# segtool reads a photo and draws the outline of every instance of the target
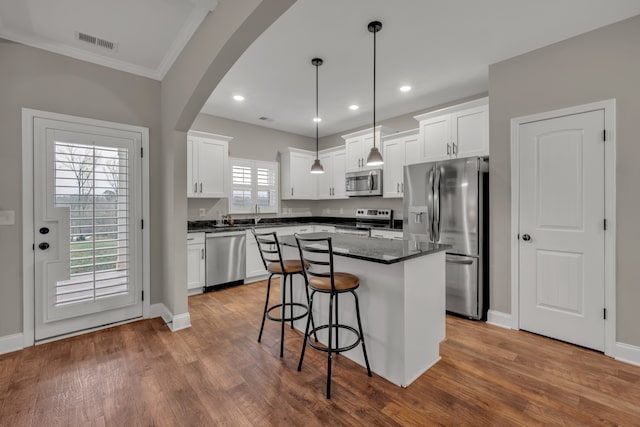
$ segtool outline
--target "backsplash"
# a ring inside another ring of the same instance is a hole
[[[362,197],[339,200],[320,200],[316,201],[306,200],[288,200],[280,202],[280,212],[276,214],[260,214],[260,218],[285,217],[323,216],[340,217],[354,217],[356,208],[379,208],[392,209],[394,213],[394,219],[402,219],[403,204],[401,198]],[[219,220],[228,213],[228,199],[190,199],[188,201],[188,221]],[[253,214],[232,214],[234,218],[254,218]]]

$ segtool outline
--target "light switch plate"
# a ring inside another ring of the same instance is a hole
[[[3,210],[5,211],[0,211],[0,225],[14,225],[15,223],[15,211],[11,210]]]

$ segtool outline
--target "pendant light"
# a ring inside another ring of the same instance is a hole
[[[380,31],[382,27],[382,23],[379,21],[373,21],[368,24],[368,30],[373,33],[373,133],[374,131],[373,140],[373,146],[367,158],[366,166],[378,166],[384,163],[382,155],[376,146],[376,133],[375,129],[376,125],[376,57],[376,33]]]
[[[320,119],[318,113],[318,67],[323,64],[323,60],[320,58],[313,58],[311,62],[316,68],[316,114],[314,120],[316,124],[316,158],[311,168],[310,172],[313,174],[320,174],[324,173],[324,169],[318,157],[318,128]]]

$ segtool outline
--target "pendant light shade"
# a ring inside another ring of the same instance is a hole
[[[316,124],[316,158],[311,168],[310,172],[313,174],[320,174],[324,173],[324,169],[318,157],[318,128],[320,120],[319,121],[318,106],[318,67],[323,64],[323,60],[319,58],[315,58],[310,62],[316,67],[316,114],[314,120]]]
[[[373,138],[373,146],[367,158],[367,166],[378,166],[383,164],[384,162],[383,158],[379,150],[376,146],[376,133],[375,129],[376,125],[376,34],[382,29],[382,23],[379,21],[373,21],[368,24],[368,31],[373,33],[373,129],[374,133]]]

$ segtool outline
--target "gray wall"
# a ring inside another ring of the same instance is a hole
[[[510,294],[510,120],[516,117],[613,98],[617,99],[617,235],[617,341],[640,346],[640,311],[637,306],[640,301],[640,274],[638,270],[638,244],[640,240],[640,200],[637,187],[640,182],[640,146],[638,134],[638,119],[640,111],[640,15],[632,18],[490,66],[489,73],[491,156],[491,306],[493,310],[511,313]]]
[[[0,336],[22,332],[23,285],[22,264],[22,153],[21,108],[25,107],[59,113],[142,126],[150,128],[150,167],[152,174],[150,182],[151,219],[151,264],[156,265],[160,259],[160,252],[155,237],[159,231],[159,187],[156,178],[159,170],[160,100],[160,82],[40,50],[0,39],[0,121],[2,154],[0,158],[0,210],[14,210],[16,214],[16,224],[11,226],[0,226]],[[157,270],[152,268],[151,275],[151,302],[159,302],[162,297]]]

